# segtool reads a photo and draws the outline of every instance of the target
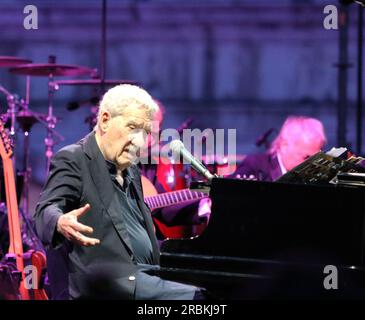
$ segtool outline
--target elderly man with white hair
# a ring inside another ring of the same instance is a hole
[[[302,116],[289,116],[284,123],[278,135],[273,142],[268,152],[261,154],[248,155],[238,166],[233,176],[237,178],[250,179],[254,179],[262,181],[275,181],[288,171],[289,171],[304,161],[308,158],[321,150],[326,142],[326,137],[322,123],[318,119]]]
[[[159,251],[150,212],[144,202],[139,169],[133,162],[135,154],[146,143],[146,133],[150,132],[153,119],[158,107],[149,94],[138,86],[123,84],[110,89],[104,96],[100,104],[97,123],[93,131],[77,143],[64,147],[53,157],[48,178],[40,197],[34,217],[37,233],[48,249],[48,271],[54,299],[114,298],[121,299],[191,299],[202,296],[199,288],[163,280],[151,274],[159,267]]]

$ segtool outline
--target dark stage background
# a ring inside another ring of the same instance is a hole
[[[337,76],[338,70],[335,66],[339,59],[339,30],[326,30],[323,26],[323,7],[328,4],[340,5],[335,0],[299,1],[254,1],[184,1],[180,0],[160,1],[133,1],[109,0],[107,11],[107,58],[106,79],[127,79],[137,81],[163,103],[167,110],[164,127],[176,128],[188,118],[194,119],[190,127],[204,129],[237,128],[237,152],[243,154],[262,151],[254,145],[257,137],[270,128],[278,128],[289,114],[300,114],[316,117],[323,121],[328,137],[328,148],[337,145]],[[28,58],[37,63],[46,63],[49,55],[56,55],[58,63],[81,65],[100,68],[102,1],[91,0],[77,1],[66,0],[60,1],[35,0],[31,1],[2,1],[0,5],[0,55]],[[61,118],[55,129],[66,138],[55,150],[84,136],[90,129],[85,119],[90,113],[90,105],[85,105],[74,111],[68,111],[66,107],[71,100],[89,100],[93,95],[91,87],[62,86],[54,97],[55,114]],[[348,96],[349,100],[346,138],[349,146],[355,146],[356,56],[356,27],[357,7],[350,6],[350,22],[348,44],[349,60],[352,65],[348,72]],[[36,123],[31,132],[32,201],[31,209],[39,194],[39,189],[45,179],[45,128]],[[47,78],[31,77],[30,110],[43,113],[47,112]],[[0,83],[11,92],[25,96],[25,76],[10,75],[5,68],[0,70]],[[23,26],[23,7],[29,3],[38,7],[38,30],[25,30]],[[23,142],[20,134],[16,148],[18,168],[22,170]],[[1,95],[0,102],[1,112],[5,112],[7,107],[5,98]]]

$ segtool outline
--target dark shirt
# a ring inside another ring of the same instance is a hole
[[[153,263],[152,245],[146,229],[146,225],[139,207],[138,208],[136,191],[131,183],[131,179],[126,170],[123,171],[123,185],[120,185],[116,178],[116,168],[114,164],[108,161],[107,162],[108,168],[115,188],[119,195],[120,207],[123,208],[121,211],[131,242],[133,252],[137,263],[149,264]]]

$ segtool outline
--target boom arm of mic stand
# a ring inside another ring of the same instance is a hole
[[[7,95],[7,98],[11,97],[13,95],[8,91],[4,88],[4,87],[0,85],[0,92],[2,92],[6,97]]]

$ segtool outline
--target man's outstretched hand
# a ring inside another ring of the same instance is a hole
[[[86,246],[93,246],[99,244],[100,240],[98,239],[87,237],[81,233],[86,233],[91,234],[94,230],[90,227],[85,225],[78,222],[77,219],[88,212],[90,208],[90,204],[87,204],[82,207],[78,209],[73,210],[60,216],[57,222],[57,231],[62,234],[65,238],[74,243],[79,245]]]

